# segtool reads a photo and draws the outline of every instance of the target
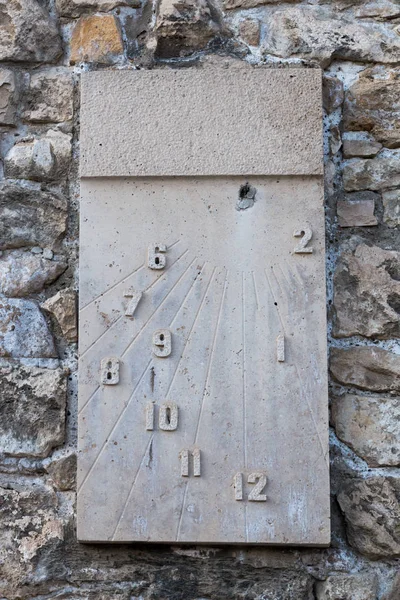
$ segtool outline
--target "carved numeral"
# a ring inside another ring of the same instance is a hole
[[[313,253],[313,247],[307,247],[307,245],[310,241],[312,237],[312,230],[309,225],[305,225],[305,226],[298,230],[294,231],[293,236],[296,237],[302,237],[298,245],[294,248],[294,253],[305,254]]]
[[[267,478],[265,474],[260,472],[253,472],[248,475],[247,479],[247,483],[252,484],[256,484],[253,489],[250,490],[247,500],[257,502],[264,502],[267,500],[267,496],[262,493],[267,483]],[[243,474],[240,472],[235,474],[234,479],[235,500],[241,501],[244,499],[243,488]]]
[[[110,357],[102,359],[101,364],[101,383],[104,385],[115,385],[119,383],[119,359],[114,357]]]
[[[175,431],[178,426],[179,409],[177,404],[173,402],[167,401],[160,405],[158,423],[159,429],[165,431]],[[156,406],[154,402],[149,402],[146,406],[145,412],[146,414],[146,430],[150,431],[154,431],[155,416]]]
[[[166,258],[165,254],[167,249],[166,244],[154,243],[149,245],[148,250],[148,267],[152,269],[158,270],[164,268],[166,264]]]
[[[171,354],[172,346],[171,332],[167,329],[161,329],[153,332],[153,352],[156,356],[161,357],[167,357]]]
[[[277,336],[276,345],[277,343],[277,361],[280,362],[284,362],[285,360],[285,340],[284,335],[281,334]]]
[[[134,316],[134,313],[142,297],[142,292],[138,292],[133,290],[134,289],[129,289],[124,293],[124,297],[130,298],[131,300],[129,302],[125,311],[125,316],[132,317]]]
[[[201,453],[200,449],[196,448],[191,451],[186,449],[182,450],[179,455],[181,463],[181,476],[185,477],[189,477],[189,458],[191,454],[193,461],[193,477],[201,477]]]

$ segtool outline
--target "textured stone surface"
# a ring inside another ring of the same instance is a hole
[[[323,104],[326,111],[330,113],[341,106],[344,100],[344,91],[343,84],[341,80],[331,75],[325,75],[323,78]]]
[[[265,53],[283,57],[296,56],[304,58],[317,60],[323,65],[328,64],[333,58],[363,62],[377,61],[384,63],[397,63],[400,58],[400,39],[391,26],[372,23],[357,22],[349,20],[344,17],[339,17],[328,7],[315,7],[296,6],[277,9],[267,18],[267,32],[263,49]]]
[[[76,476],[77,458],[75,452],[66,456],[61,457],[54,460],[47,466],[46,470],[49,473],[56,488],[63,491],[74,489],[76,482]]]
[[[57,248],[66,230],[67,210],[66,202],[61,194],[43,190],[38,186],[27,186],[4,182],[0,187],[0,249],[15,248],[34,245],[44,247]]]
[[[352,479],[343,484],[338,496],[338,501],[345,518],[349,543],[358,551],[372,558],[381,558],[393,556],[400,556],[400,481],[394,477],[372,476],[365,479]]]
[[[338,574],[330,576],[324,581],[316,583],[316,600],[377,600],[378,583],[376,575],[369,573],[358,573],[356,574]]]
[[[253,19],[245,19],[240,22],[239,29],[240,36],[245,43],[249,45],[258,45],[260,38],[260,21]]]
[[[220,24],[213,19],[217,13],[208,0],[184,0],[178,3],[171,0],[161,0],[159,5],[156,23],[157,47],[157,55],[166,58],[173,56],[183,56],[205,47],[210,40],[220,31]]]
[[[382,193],[382,198],[384,210],[384,214],[383,218],[384,222],[391,228],[400,226],[400,189],[394,190],[387,190]]]
[[[400,596],[400,572],[395,575],[392,582],[386,587],[387,590],[385,594],[383,595],[382,600],[397,600]]]
[[[398,466],[400,462],[400,399],[396,398],[376,396],[360,396],[353,394],[346,394],[345,396],[337,397],[333,400],[331,412],[333,424],[338,437],[351,448],[372,467],[383,466]]]
[[[337,212],[339,225],[342,227],[369,226],[374,226],[378,224],[377,219],[374,214],[375,208],[375,200],[373,197],[369,198],[360,198],[356,198],[337,201]]]
[[[78,337],[76,311],[76,293],[71,289],[63,289],[54,296],[45,301],[42,305],[42,308],[53,315],[58,323],[65,338],[71,342],[76,342]]]
[[[345,385],[355,386],[360,389],[376,392],[400,392],[400,355],[383,349],[378,347],[361,347],[341,348],[332,348],[330,355],[330,369],[332,374],[337,381]]]
[[[45,319],[39,309],[36,303],[30,300],[20,299],[9,299],[5,297],[0,297],[0,357],[21,357],[25,358],[42,357],[49,358],[57,356],[56,353],[53,340]]]
[[[21,586],[23,595],[26,599],[27,595],[23,590],[23,586],[29,583],[34,573],[34,563],[43,556],[50,555],[57,548],[64,536],[62,520],[57,515],[58,500],[55,492],[36,478],[7,478],[3,476],[0,480],[0,533],[2,541],[0,551],[1,573],[1,591],[4,596],[13,600],[22,596],[16,590]]]
[[[244,10],[263,5],[278,5],[280,0],[224,0],[223,5],[226,10],[233,9],[242,9]],[[299,2],[302,0],[288,0],[288,2]]]
[[[39,181],[54,181],[66,178],[69,170],[71,154],[71,136],[55,130],[51,130],[43,136],[35,138],[29,138],[20,142],[13,146],[6,156],[4,163],[6,177],[18,179],[29,179]]]
[[[379,156],[372,159],[351,159],[345,162],[343,172],[343,181],[345,190],[352,191],[368,189],[377,191],[400,185],[400,150],[394,150],[384,156]]]
[[[66,382],[65,372],[61,369],[44,369],[32,367],[14,367],[0,369],[0,452],[7,455],[20,456],[33,456],[44,457],[48,455],[52,448],[63,443],[65,428]]]
[[[378,141],[388,148],[397,148],[400,144],[400,68],[386,68],[381,65],[362,70],[358,78],[346,94],[344,109],[344,125],[347,130],[370,131]]]
[[[15,93],[16,90],[15,79],[13,72],[7,69],[0,68],[0,124],[10,125],[15,123],[16,100]]]
[[[76,24],[72,33],[70,59],[71,64],[83,62],[91,62],[103,64],[114,63],[123,52],[123,44],[120,29],[117,21],[115,15],[94,15],[90,16],[81,17]]]
[[[53,122],[57,123],[70,120],[73,115],[73,81],[71,72],[63,68],[53,68],[42,71],[33,72],[29,79],[28,86],[24,94],[24,105],[23,118],[28,121],[37,122]]]
[[[45,10],[37,0],[0,0],[0,21],[2,25],[0,32],[0,60],[40,62],[44,61],[53,62],[61,53],[61,40],[56,27]]]
[[[376,141],[371,135],[366,132],[347,132],[342,136],[343,144],[343,154],[345,158],[362,157],[373,157],[382,149],[382,144]]]
[[[140,0],[56,0],[56,7],[60,15],[70,17],[77,17],[91,9],[101,11],[109,11],[115,8],[124,6],[133,8],[136,7],[140,7]]]
[[[178,175],[322,174],[321,147],[321,74],[319,70],[289,69],[277,70],[230,67],[222,69],[115,72],[84,74],[82,79],[81,154],[81,176],[141,176]],[[252,113],[246,109],[256,96],[262,98],[262,102],[254,104]],[[108,98],[107,102],[98,102],[99,95]],[[135,117],[140,112],[140,126]],[[152,124],[155,119],[158,124],[156,129]],[[125,111],[128,103],[131,110]],[[152,91],[157,87],[157,95]]]
[[[339,258],[334,278],[334,305],[336,316],[333,333],[337,337],[346,337],[359,334],[364,336],[381,338],[400,337],[400,323],[399,319],[400,301],[400,282],[399,278],[400,260],[400,253],[395,251],[387,251],[375,246],[371,247],[364,244],[359,244],[353,253],[345,253]]]
[[[58,276],[66,270],[67,266],[66,262],[62,260],[49,260],[44,258],[40,255],[35,255],[29,251],[19,250],[14,251],[4,252],[0,257],[0,293],[10,297],[22,297],[42,291],[43,288],[51,283],[58,278]]]

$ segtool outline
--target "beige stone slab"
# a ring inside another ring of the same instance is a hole
[[[321,73],[319,69],[300,69],[236,68],[218,69],[205,67],[199,69],[140,71],[119,71],[83,73],[82,78],[81,144],[81,175],[85,177],[138,176],[254,175],[287,175],[322,174],[322,120]]]
[[[80,332],[78,500],[78,538],[82,541],[329,545],[329,494],[324,223],[322,177],[249,177],[86,178],[81,181]],[[302,231],[312,238],[306,244]]]

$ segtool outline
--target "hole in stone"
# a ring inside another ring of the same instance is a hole
[[[111,380],[112,378],[112,374],[113,373],[109,372],[107,374],[107,380]]]
[[[160,341],[164,341],[164,334],[160,334]]]
[[[155,260],[155,264],[157,264],[158,266],[159,262],[159,257],[156,257]]]
[[[240,186],[239,193],[239,197],[236,205],[236,209],[240,211],[245,210],[252,207],[256,200],[256,192],[257,192],[256,188],[252,186],[247,182],[245,184]]]
[[[171,410],[168,406],[166,409],[166,420],[167,424],[170,424],[171,420]]]

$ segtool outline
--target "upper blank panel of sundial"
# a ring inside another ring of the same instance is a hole
[[[278,175],[307,175],[322,174],[322,132],[321,73],[319,69],[294,69],[242,68],[218,69],[205,67],[200,69],[149,71],[114,71],[82,74],[81,151],[81,177],[227,175]]]
[[[201,69],[91,73],[83,76],[81,170],[78,496],[78,539],[87,542],[132,542],[230,544],[329,545],[329,494],[324,212],[323,201],[321,110],[321,78],[319,70],[233,68],[218,70],[206,67]]]

